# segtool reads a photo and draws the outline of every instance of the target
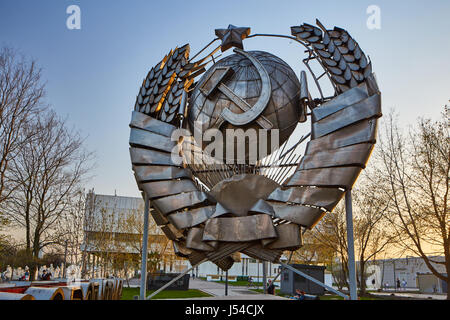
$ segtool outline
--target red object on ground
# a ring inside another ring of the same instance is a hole
[[[18,286],[4,287],[0,287],[0,292],[16,293],[23,294],[30,286],[37,287],[52,287],[67,286],[67,282],[63,281],[60,282],[48,283],[31,282],[29,285],[23,286]]]

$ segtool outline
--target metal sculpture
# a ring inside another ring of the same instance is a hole
[[[173,244],[176,254],[187,258],[193,265],[208,259],[227,271],[234,263],[234,254],[239,251],[257,259],[277,262],[284,251],[296,250],[302,246],[302,234],[316,225],[324,215],[332,211],[347,191],[351,189],[361,171],[365,167],[376,141],[377,119],[382,116],[380,94],[369,60],[348,32],[340,28],[328,30],[317,20],[317,26],[305,24],[291,28],[292,35],[250,34],[250,28],[238,28],[231,25],[226,29],[216,29],[217,38],[190,59],[188,45],[174,49],[148,73],[138,94],[131,122],[130,153],[134,172],[139,188],[151,202],[153,218]],[[280,129],[280,147],[267,156],[249,160],[247,154],[243,163],[228,163],[205,155],[205,145],[195,140],[196,121],[200,123],[200,130],[236,128]],[[307,57],[303,60],[317,87],[320,97],[312,98],[308,88],[306,73],[302,72],[299,79],[288,65],[277,57],[262,51],[245,52],[242,40],[270,36],[290,39],[306,47]],[[298,123],[309,119],[311,123],[311,133],[301,137],[291,134]],[[331,97],[324,97],[320,82],[328,77],[335,92]],[[178,128],[191,130],[176,142],[170,137]],[[219,48],[223,52],[234,46],[234,53],[217,62]],[[315,61],[323,68],[323,73],[317,76],[310,66]],[[194,60],[218,40],[223,41],[202,58]],[[200,162],[187,161],[187,150],[193,150],[193,158],[201,156]],[[309,138],[304,154],[300,154],[300,145]],[[171,154],[174,149],[179,150],[180,164]],[[213,66],[207,71],[205,66],[212,62]]]

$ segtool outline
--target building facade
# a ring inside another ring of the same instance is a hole
[[[418,275],[423,274],[431,274],[431,272],[421,257],[406,257],[406,258],[394,259],[387,259],[371,261],[370,262],[367,268],[367,273],[368,275],[366,284],[368,288],[378,289],[380,288],[391,289],[395,289],[398,279],[402,285],[404,281],[405,288],[412,289],[420,289]],[[443,264],[433,263],[432,264],[441,274],[445,274],[445,267]],[[441,262],[445,261],[443,256],[437,256],[435,257],[430,257],[432,261]]]
[[[232,267],[228,270],[228,274],[230,281],[236,281],[238,277],[244,276],[245,277],[251,277],[254,282],[263,282],[263,263],[246,255],[241,253],[240,256],[240,261],[236,261]],[[208,261],[201,264],[191,272],[191,276],[204,278],[210,281],[225,280],[225,272],[221,270],[218,266],[211,262]],[[281,269],[281,265],[270,262],[266,262],[267,270],[267,280],[276,278]],[[280,276],[275,281],[278,286],[280,283]],[[284,262],[288,261],[286,257],[282,256],[281,259]]]
[[[136,276],[140,268],[142,249],[144,206],[144,202],[141,198],[106,195],[100,195],[90,191],[87,196],[84,229],[84,242],[81,247],[86,261],[86,273],[92,277],[106,276],[108,274],[114,274],[124,276],[123,272],[127,272],[129,277]],[[148,246],[149,271],[179,272],[187,268],[185,260],[178,258],[174,253],[172,244],[150,218]]]

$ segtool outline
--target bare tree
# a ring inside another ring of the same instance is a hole
[[[304,233],[303,238],[303,246],[297,250],[293,253],[291,261],[295,263],[310,264],[321,264],[331,266],[333,262],[333,258],[335,257],[335,253],[333,249],[321,242],[314,234],[314,231]]]
[[[0,51],[0,204],[14,191],[15,185],[11,183],[8,174],[8,170],[11,162],[18,153],[32,132],[28,131],[25,135],[22,129],[27,126],[39,110],[43,108],[44,86],[41,80],[41,71],[36,66],[34,61],[29,62],[12,49],[3,47]]]
[[[379,178],[375,177],[372,172],[366,172],[359,180],[357,185],[352,192],[353,198],[355,256],[358,260],[358,279],[360,290],[360,294],[364,294],[366,289],[366,282],[367,274],[366,269],[368,261],[373,259],[379,254],[384,251],[393,243],[395,236],[389,230],[387,224],[386,215],[389,203],[378,189],[378,182]],[[335,281],[339,288],[348,287],[348,247],[345,208],[341,202],[333,213],[327,214],[314,231],[313,235],[321,245],[336,253],[340,261],[340,266],[334,266],[332,271]]]
[[[389,205],[389,201],[379,189],[379,185],[381,177],[376,175],[372,170],[368,169],[359,181],[358,186],[353,193],[353,198],[355,219],[354,223],[355,245],[356,254],[359,261],[358,268],[359,266],[359,279],[360,295],[366,294],[366,282],[367,276],[366,269],[367,263],[389,247],[394,243],[396,238],[390,229],[386,216]]]
[[[60,235],[60,244],[64,243],[67,244],[67,249],[68,261],[72,264],[79,265],[84,258],[84,253],[81,249],[81,246],[84,241],[85,206],[86,204],[86,195],[83,189],[78,189],[69,200],[69,204],[66,211],[64,211],[56,222],[56,233]]]
[[[86,198],[86,209],[84,226],[85,232],[85,238],[84,245],[88,251],[95,253],[97,260],[96,266],[100,268],[99,276],[101,277],[106,274],[108,265],[110,262],[111,255],[115,249],[114,240],[114,233],[117,227],[117,220],[114,212],[108,209],[108,204],[103,202],[95,195],[93,191],[90,191]]]
[[[346,287],[348,288],[348,281],[347,277],[348,273],[348,259],[347,250],[348,248],[346,234],[345,213],[345,209],[341,202],[332,213],[327,214],[324,217],[315,228],[312,233],[318,243],[334,252],[340,262],[339,266],[334,266],[334,260],[332,263],[332,269],[331,271],[335,282],[339,289]]]
[[[133,208],[126,208],[118,206],[115,201],[114,197],[107,197],[93,194],[93,192],[88,194],[86,220],[87,221],[85,242],[86,246],[99,257],[103,275],[108,268],[112,267],[114,273],[124,273],[128,281],[128,274],[130,269],[140,266],[143,244],[143,218],[144,204],[141,200],[141,204]],[[174,255],[170,242],[155,223],[151,221],[149,228],[148,267],[149,272],[154,272],[162,263],[174,260],[170,258]]]
[[[142,251],[143,247],[143,233],[144,227],[143,222],[143,213],[144,209],[142,202],[142,207],[137,211],[121,218],[120,224],[120,242],[124,256],[122,260],[127,263],[123,266],[126,268],[139,266],[141,262]],[[171,241],[165,236],[157,225],[152,220],[149,224],[148,255],[148,259],[147,264],[149,273],[154,273],[161,264],[166,260],[170,260],[171,254],[174,250],[171,250]]]
[[[48,111],[35,116],[34,120],[26,126],[24,132],[25,136],[32,135],[32,138],[26,139],[15,158],[11,160],[11,178],[17,186],[15,190],[6,201],[5,212],[10,220],[17,226],[25,228],[26,236],[26,250],[36,257],[42,249],[47,246],[61,243],[61,234],[58,233],[57,222],[70,207],[72,198],[79,188],[79,184],[83,181],[90,167],[92,155],[84,150],[83,141],[77,134],[67,129],[65,122],[58,118],[53,111]]]
[[[447,114],[443,113],[441,120],[420,119],[417,126],[410,129],[408,134],[404,134],[398,126],[395,114],[391,113],[385,125],[378,155],[380,163],[379,173],[384,177],[385,182],[382,186],[385,193],[390,198],[389,216],[393,229],[398,236],[400,245],[422,258],[429,269],[436,277],[450,284],[450,227],[448,207],[450,160],[450,150],[449,119]],[[437,270],[436,264],[445,265],[447,276]],[[444,261],[434,261],[429,254],[444,256]],[[446,299],[450,299],[449,293]]]

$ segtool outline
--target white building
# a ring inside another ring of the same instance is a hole
[[[263,282],[263,263],[244,254],[241,254],[241,262],[235,262],[231,269],[228,271],[229,281],[236,281],[238,276],[251,276],[254,282]],[[225,273],[212,262],[204,262],[191,272],[191,276],[193,276],[205,278],[210,281],[216,281],[225,280]],[[279,264],[267,262],[267,279],[274,279],[281,270],[282,266]],[[325,272],[325,284],[331,287],[333,282],[331,273]],[[287,257],[283,255],[280,260],[285,264],[287,261]],[[281,277],[280,275],[275,281],[278,286],[280,285]]]
[[[407,257],[407,258],[395,259],[389,259],[370,261],[366,270],[369,275],[366,282],[367,287],[377,289],[382,288],[394,289],[398,280],[402,281],[406,281],[406,288],[413,289],[419,289],[418,274],[430,274],[431,272],[421,257]],[[444,265],[433,263],[431,264],[437,269],[439,273],[444,274],[446,273]],[[429,257],[434,261],[440,262],[444,261],[444,256],[437,256],[435,257]],[[445,286],[436,286],[439,288],[445,288]]]
[[[141,257],[143,229],[144,203],[142,198],[105,195],[100,195],[90,192],[87,197],[86,204],[85,225],[84,229],[85,239],[80,249],[86,254],[87,268],[87,274],[93,274],[97,277],[108,272],[117,272],[111,269],[113,262],[127,255],[128,260],[131,255],[134,262],[139,262]],[[177,257],[174,253],[172,244],[150,218],[148,247],[149,257],[153,253],[160,253],[162,257],[157,268],[166,272],[179,272],[185,269],[187,265],[185,260]],[[104,265],[105,259],[109,261],[104,272]],[[134,273],[140,268],[129,270]],[[117,270],[117,262],[114,266]]]
[[[238,276],[251,276],[254,282],[263,282],[263,263],[244,254],[240,254],[241,258],[241,262],[235,262],[233,266],[228,271],[229,281],[235,281]],[[225,280],[225,272],[212,262],[208,261],[203,263],[193,270],[190,274],[199,277],[205,278],[211,281],[220,280]],[[272,279],[276,277],[280,271],[281,265],[270,262],[267,262],[267,279]],[[286,262],[287,258],[283,256],[281,260]],[[280,279],[279,277],[275,282],[279,283]]]

